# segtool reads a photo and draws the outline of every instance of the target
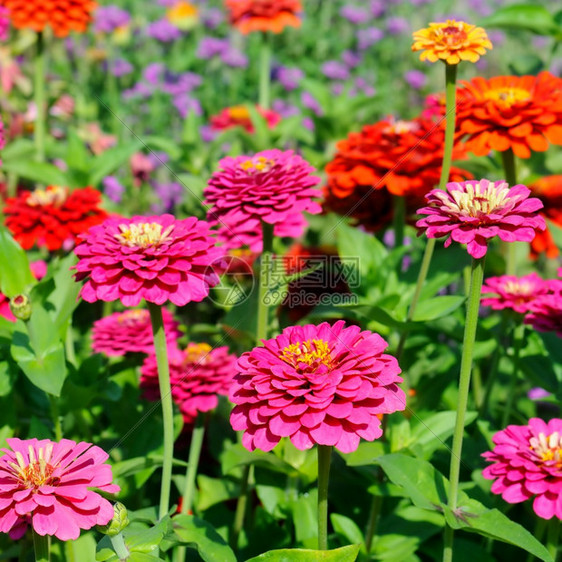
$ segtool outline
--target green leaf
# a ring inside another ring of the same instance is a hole
[[[523,30],[542,35],[557,35],[561,33],[562,29],[556,22],[554,18],[547,9],[542,6],[535,4],[518,4],[502,7],[493,14],[480,21],[478,24],[485,28],[498,28],[516,30]]]
[[[416,322],[424,322],[434,320],[448,315],[452,312],[460,307],[465,301],[467,297],[461,296],[441,296],[425,300],[420,302],[416,308],[413,319]]]
[[[95,159],[91,166],[89,176],[89,184],[93,186],[98,186],[103,179],[118,169],[123,164],[130,159],[132,155],[143,147],[142,140],[135,140],[125,145],[121,145],[110,149],[106,151],[101,155]]]
[[[86,171],[89,169],[90,163],[92,158],[82,139],[78,135],[75,130],[70,129],[68,133],[68,145],[66,157],[66,162],[69,168],[73,170]]]
[[[18,160],[3,162],[3,170],[14,173],[23,178],[46,185],[57,185],[66,186],[69,184],[67,174],[55,166],[49,163],[32,161],[28,159],[23,160]]]
[[[20,137],[10,142],[6,147],[2,149],[2,159],[4,164],[9,161],[27,159],[31,160],[34,156],[36,151],[35,144],[31,140]]]
[[[257,450],[250,452],[239,443],[231,446],[221,455],[222,472],[226,475],[235,468],[251,464],[258,466],[263,466],[271,470],[287,474],[293,471],[292,466],[276,456],[275,454]]]
[[[356,523],[351,519],[345,516],[335,513],[331,513],[330,518],[334,531],[342,536],[350,543],[363,544],[365,539],[362,532]]]
[[[28,259],[26,253],[3,226],[0,226],[0,291],[10,298],[19,294],[25,293],[36,281],[31,272]]]
[[[182,544],[190,546],[197,549],[198,553],[205,562],[236,562],[236,557],[234,553],[210,523],[202,520],[190,515],[178,515],[172,519],[173,529],[173,533],[176,540],[176,544]]]
[[[380,457],[390,450],[387,443],[380,441],[366,442],[368,441],[361,441],[358,447],[354,452],[346,454],[338,453],[341,455],[348,466],[357,466],[372,465],[378,457]]]
[[[248,560],[245,562],[354,562],[357,558],[360,549],[360,545],[351,545],[333,550],[323,550],[289,549],[273,550]]]
[[[342,259],[349,258],[356,258],[356,264],[362,279],[367,278],[368,274],[383,262],[388,255],[388,252],[382,243],[374,236],[341,222],[337,227],[338,253]]]

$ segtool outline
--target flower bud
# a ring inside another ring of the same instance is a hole
[[[97,525],[96,529],[100,532],[109,536],[115,536],[122,532],[127,527],[129,523],[127,508],[121,502],[116,502],[114,505],[114,515],[111,521],[110,521],[105,525]]]
[[[26,321],[30,318],[32,310],[31,302],[28,296],[23,294],[19,294],[12,298],[10,300],[9,306],[12,313],[16,318],[21,320]]]

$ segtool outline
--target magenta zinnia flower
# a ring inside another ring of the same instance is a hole
[[[116,493],[121,489],[112,483],[112,469],[105,462],[109,455],[99,447],[83,442],[78,443],[64,438],[58,443],[47,440],[8,438],[7,442],[10,448],[1,449],[4,454],[0,459],[0,532],[7,532],[13,540],[22,537],[30,523],[38,535],[53,535],[64,541],[78,539],[81,528],[86,530],[98,525],[105,525],[112,519],[114,512],[112,504],[90,488],[95,488],[108,493]]]
[[[484,306],[490,306],[494,310],[510,309],[518,313],[523,314],[527,313],[531,308],[532,303],[540,296],[550,292],[550,283],[544,280],[535,273],[520,277],[506,275],[497,277],[491,277],[486,280],[482,288],[482,294],[491,294],[493,296],[483,297],[481,303]]]
[[[129,353],[145,353],[150,355],[154,350],[152,326],[149,311],[145,309],[134,309],[123,312],[117,312],[94,322],[92,336],[92,350],[97,353],[103,353],[109,356],[123,356]],[[162,308],[164,328],[168,343],[173,343],[182,334],[178,329],[178,323],[167,309]]]
[[[545,519],[555,517],[562,519],[562,449],[562,419],[552,419],[547,423],[538,418],[532,418],[526,426],[511,425],[495,434],[492,441],[496,444],[492,452],[487,452],[482,455],[486,460],[493,463],[484,469],[483,476],[488,479],[495,480],[491,489],[493,493],[500,494],[507,503],[519,503],[534,497],[533,508],[537,515]]]
[[[453,240],[467,245],[467,251],[473,258],[481,258],[486,254],[488,241],[496,236],[506,242],[524,241],[529,242],[533,240],[537,231],[543,231],[546,227],[544,218],[536,212],[544,206],[538,198],[529,197],[530,190],[521,184],[510,188],[505,181],[492,182],[485,179],[478,181],[453,182],[447,184],[447,190],[434,189],[425,196],[430,206],[417,210],[419,214],[429,215],[415,223],[419,229],[424,229],[429,239],[450,235],[444,243],[447,248]]]
[[[178,221],[171,215],[166,214],[159,216],[136,216],[130,219],[120,218],[111,218],[92,228],[83,237],[83,242],[74,249],[79,259],[76,268],[76,281],[87,279],[79,295],[88,302],[121,300],[124,306],[137,306],[142,299],[159,305],[169,301],[180,307],[192,301],[200,302],[209,294],[209,289],[220,281],[212,266],[222,256],[222,250],[214,245],[214,240],[209,234],[209,224],[192,217]]]
[[[221,347],[213,349],[207,343],[189,343],[186,349],[168,348],[168,354],[170,369],[170,378],[173,399],[181,411],[186,424],[194,422],[198,412],[206,412],[218,407],[218,395],[227,395],[230,387],[235,370],[236,356],[229,353],[227,347]],[[154,354],[146,358],[141,369],[140,387],[144,390],[144,397],[149,400],[160,400],[156,358]]]
[[[288,327],[277,338],[263,341],[264,345],[242,355],[237,364],[238,371],[230,391],[230,400],[236,404],[229,419],[234,430],[244,430],[243,443],[247,449],[272,450],[282,437],[289,437],[294,446],[301,450],[310,449],[314,444],[332,445],[344,453],[352,452],[357,448],[361,438],[371,441],[383,435],[378,415],[403,410],[406,405],[405,394],[396,384],[403,381],[399,375],[401,371],[395,358],[382,353],[388,345],[379,335],[353,326],[346,327],[342,320],[333,325],[327,324]]]
[[[559,288],[556,291],[539,297],[533,301],[530,307],[530,312],[524,317],[524,323],[530,325],[536,330],[542,332],[556,332],[559,337],[562,337],[562,288],[558,285],[552,285]],[[551,283],[560,284],[559,279]]]
[[[306,223],[301,217],[304,211],[314,214],[321,213],[321,206],[313,200],[321,195],[321,191],[313,188],[321,181],[318,177],[312,175],[314,168],[293,151],[281,151],[273,148],[250,156],[226,157],[219,162],[220,170],[213,174],[204,192],[206,204],[212,206],[208,211],[207,218],[213,226],[222,226],[225,232],[221,235],[223,242],[231,231],[230,247],[239,247],[246,243],[243,237],[236,241],[236,235],[243,233],[241,226],[245,224],[245,231],[260,239],[261,221],[275,226],[274,231],[275,235],[296,237],[302,234]]]

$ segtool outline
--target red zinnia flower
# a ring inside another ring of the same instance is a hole
[[[84,442],[77,443],[66,438],[57,443],[47,440],[8,438],[7,442],[10,448],[1,449],[4,454],[0,459],[0,532],[9,533],[11,538],[16,539],[24,535],[29,524],[39,536],[52,535],[64,541],[78,539],[81,529],[89,529],[97,525],[105,525],[113,518],[114,508],[109,501],[90,489],[94,488],[107,493],[116,493],[121,489],[112,483],[112,468],[104,462],[108,459],[108,454],[98,447]]]
[[[300,0],[225,0],[225,4],[229,12],[230,23],[235,27],[245,34],[255,31],[259,31],[277,33],[281,33],[286,26],[300,27],[301,21],[297,15],[302,11],[302,6]]]
[[[149,311],[145,309],[134,309],[123,312],[117,312],[94,322],[92,336],[92,350],[97,353],[103,353],[109,356],[122,356],[128,353],[144,353],[149,354],[154,352],[153,333]],[[181,333],[178,329],[178,323],[167,309],[162,308],[163,319],[166,338],[169,344],[174,343]]]
[[[253,133],[255,129],[251,119],[251,116],[247,108],[243,105],[239,105],[223,109],[218,115],[211,116],[210,121],[212,129],[217,130],[224,130],[239,126],[243,128],[249,133]],[[280,122],[281,116],[277,113],[271,110],[264,109],[256,105],[256,110],[266,121],[269,128],[272,129]]]
[[[360,224],[370,230],[377,230],[392,221],[391,194],[405,197],[408,212],[413,214],[423,201],[423,196],[439,183],[443,155],[444,129],[428,119],[419,117],[411,121],[402,121],[391,118],[366,126],[359,132],[350,133],[347,138],[338,143],[336,156],[326,167],[328,181],[325,191],[324,209],[353,217]],[[450,176],[457,182],[472,177],[469,172],[453,167]],[[465,154],[462,146],[456,145],[453,154],[454,159],[463,158]]]
[[[101,200],[101,196],[99,192],[90,187],[70,191],[66,188],[58,186],[49,186],[45,189],[36,189],[32,192],[24,190],[19,193],[17,197],[7,199],[4,210],[6,217],[6,225],[20,245],[28,251],[36,244],[40,247],[45,247],[50,251],[55,251],[62,248],[69,249],[75,244],[79,235],[85,233],[89,228],[102,222],[107,217],[107,213],[99,207]]]
[[[76,281],[87,279],[79,294],[87,302],[121,300],[124,306],[138,306],[142,299],[157,304],[164,304],[168,300],[180,307],[192,301],[199,302],[209,294],[210,288],[218,283],[219,279],[213,268],[214,264],[222,255],[222,250],[215,246],[214,239],[210,236],[208,223],[192,217],[178,221],[171,215],[160,216],[136,216],[129,219],[121,218],[110,218],[100,225],[93,227],[83,238],[83,242],[75,248],[76,255],[80,258],[76,266]]]
[[[532,193],[543,202],[544,207],[542,211],[543,216],[562,228],[562,175],[550,175],[542,178],[528,186]],[[531,245],[531,257],[536,258],[542,253],[546,253],[547,258],[556,258],[560,252],[547,226],[545,231],[537,234]]]
[[[545,221],[537,212],[543,205],[537,198],[529,197],[530,190],[521,184],[511,188],[503,181],[493,182],[483,179],[479,181],[468,181],[461,183],[448,183],[445,190],[435,189],[426,196],[429,206],[418,210],[419,214],[429,215],[415,223],[419,229],[424,229],[428,238],[437,238],[450,235],[444,243],[447,248],[453,240],[467,245],[467,251],[474,258],[481,258],[486,254],[488,241],[496,236],[506,242],[524,241],[531,242],[537,232],[545,229]]]
[[[263,345],[243,354],[237,362],[238,373],[234,378],[229,397],[236,405],[229,419],[234,430],[243,430],[243,445],[250,450],[259,449],[270,452],[283,437],[289,437],[294,446],[301,450],[312,448],[314,444],[334,446],[346,454],[356,450],[361,438],[371,441],[383,435],[378,415],[403,410],[406,404],[405,394],[396,384],[402,382],[397,359],[383,353],[388,344],[377,334],[362,330],[357,326],[346,327],[342,320],[332,326],[327,324],[288,327],[277,338],[263,341]]]
[[[207,343],[189,343],[186,349],[169,348],[168,353],[170,368],[170,379],[172,390],[172,397],[182,413],[185,423],[190,423],[194,422],[198,412],[206,412],[215,408],[218,404],[218,395],[227,395],[234,373],[236,356],[229,353],[227,347],[221,347],[213,349]],[[152,354],[146,358],[141,369],[140,387],[144,390],[144,397],[149,400],[160,400],[156,356]]]
[[[2,0],[3,5],[8,8],[13,26],[19,29],[28,28],[38,32],[43,31],[47,25],[51,27],[56,37],[66,37],[71,31],[82,33],[86,31],[88,25],[92,20],[92,13],[98,4],[92,0]]]
[[[465,139],[466,149],[481,157],[493,150],[502,152],[511,148],[516,156],[529,159],[531,152],[542,152],[547,150],[549,143],[562,145],[562,79],[554,76],[548,72],[542,72],[537,76],[504,76],[494,77],[488,80],[478,77],[469,82],[462,82],[464,87],[457,90],[457,124],[458,136]]]

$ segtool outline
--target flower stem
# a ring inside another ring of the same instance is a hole
[[[256,344],[261,346],[261,340],[268,338],[269,310],[269,306],[267,296],[272,275],[273,256],[272,252],[273,240],[273,226],[262,221],[263,241],[263,248],[260,267],[257,319]]]
[[[37,532],[33,531],[33,539],[35,555],[35,562],[50,562],[50,535],[41,536]]]
[[[453,65],[445,64],[446,110],[446,122],[443,157],[439,185],[439,189],[444,189],[449,180],[453,149],[456,117],[456,83],[457,65]],[[411,321],[414,316],[421,292],[426,279],[436,243],[436,239],[429,239],[426,245],[413,297],[408,311],[406,320]],[[409,331],[404,330],[401,335],[395,356],[399,361]]]
[[[49,394],[49,399],[54,429],[55,440],[59,442],[62,440],[62,428],[59,411],[58,404],[58,400],[56,396]]]
[[[45,161],[46,121],[45,92],[45,60],[44,37],[42,32],[37,32],[36,51],[34,65],[34,99],[36,107],[36,114],[34,136],[37,161],[41,162]]]
[[[130,553],[124,541],[124,537],[122,533],[117,533],[119,534],[110,537],[110,539],[113,549],[119,560],[127,560],[130,555]]]
[[[519,371],[519,355],[522,347],[525,330],[525,325],[521,323],[513,330],[513,348],[512,369],[511,378],[506,405],[504,410],[501,427],[506,427],[508,423],[510,416],[514,400]]]
[[[375,495],[372,499],[365,538],[365,546],[367,554],[369,554],[371,550],[374,534],[375,534],[382,506],[383,500],[383,496],[379,495]]]
[[[244,468],[241,480],[241,485],[240,494],[236,509],[235,516],[230,538],[230,545],[233,549],[237,549],[238,545],[238,538],[243,527],[249,495],[249,483],[251,471],[251,465],[247,464]]]
[[[333,447],[325,445],[318,445],[318,550],[328,550],[328,490],[331,456]]]
[[[548,522],[547,535],[547,542],[546,547],[548,551],[552,557],[553,561],[556,562],[557,558],[558,546],[559,533],[560,529],[560,521],[556,515]]]
[[[505,180],[511,188],[517,183],[516,174],[515,157],[512,149],[509,148],[505,151],[501,152],[501,157],[505,175]],[[504,243],[505,250],[507,255],[506,258],[506,275],[515,275],[516,267],[516,251],[517,247],[515,243]]]
[[[160,499],[159,508],[159,520],[168,514],[171,485],[173,450],[174,443],[173,410],[166,339],[164,329],[162,310],[160,306],[153,303],[147,303],[151,318],[158,372],[158,376],[163,418],[164,449]]]
[[[394,242],[394,247],[399,248],[403,245],[404,239],[405,215],[406,210],[405,207],[405,200],[403,196],[393,195],[393,216]]]
[[[472,260],[471,280],[468,300],[460,370],[457,410],[451,456],[449,482],[448,507],[453,511],[457,509],[458,492],[465,418],[469,393],[472,364],[483,278],[485,257]],[[453,554],[453,529],[446,525],[445,534],[445,544],[443,558],[443,562],[451,562]]]
[[[265,32],[262,35],[262,43],[260,53],[259,82],[259,106],[263,109],[269,109],[270,103],[271,62],[271,38],[269,33]]]

